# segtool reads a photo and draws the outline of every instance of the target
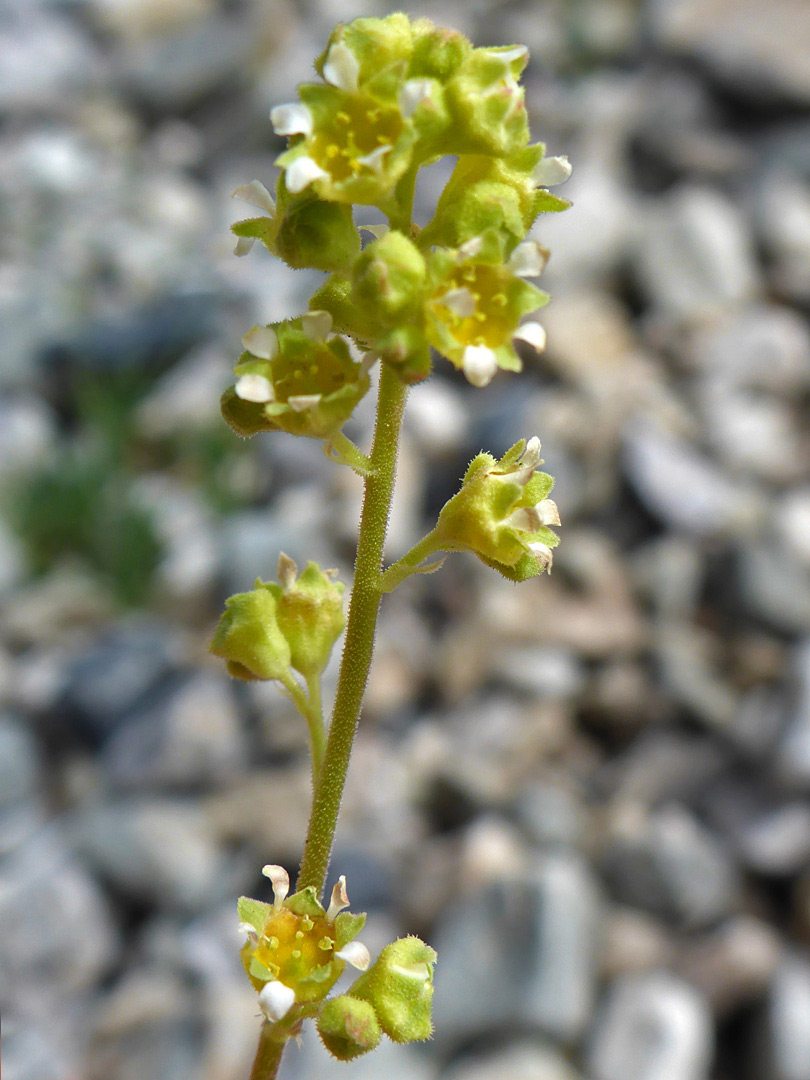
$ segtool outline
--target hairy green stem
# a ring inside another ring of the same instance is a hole
[[[317,673],[307,677],[307,684],[309,696],[309,711],[307,718],[310,733],[313,768],[313,789],[317,788],[325,752],[326,739],[321,696],[321,676]]]
[[[325,451],[329,457],[348,466],[359,475],[363,477],[367,476],[372,468],[369,458],[341,431],[337,431],[331,438],[330,443],[325,446]]]
[[[307,679],[308,696],[293,676],[289,675],[280,680],[292,699],[297,709],[306,721],[309,730],[312,765],[313,789],[317,789],[325,748],[325,738],[324,723],[321,703],[320,678],[317,674]]]
[[[438,560],[428,567],[420,567],[421,563],[432,554],[441,549],[441,539],[437,529],[434,529],[409,550],[406,554],[384,572],[381,579],[381,587],[384,594],[391,591],[413,574],[431,572],[439,567],[444,560]]]
[[[400,427],[407,389],[390,366],[384,364],[381,369],[376,426],[370,458],[373,472],[366,480],[348,622],[335,703],[319,782],[316,788],[297,889],[312,885],[320,895],[324,886],[351,751],[371,662],[378,611],[382,594],[381,579],[383,551],[393,491]]]
[[[280,1041],[273,1037],[273,1025],[266,1021],[262,1025],[257,1050],[249,1078],[249,1080],[275,1080],[277,1075],[286,1042]]]

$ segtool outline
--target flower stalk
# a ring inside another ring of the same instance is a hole
[[[382,367],[374,439],[370,458],[372,470],[366,481],[359,532],[354,581],[339,679],[322,772],[315,794],[297,887],[313,886],[318,893],[323,890],[353,742],[372,658],[375,630],[382,593],[382,567],[384,546],[393,492],[400,430],[407,389],[390,367]]]
[[[435,951],[413,935],[385,945],[375,963],[358,937],[366,915],[349,913],[345,879],[339,878],[326,909],[321,905],[351,753],[371,666],[381,598],[415,574],[436,572],[449,553],[466,551],[514,582],[550,572],[559,516],[549,495],[554,479],[538,470],[540,439],[520,440],[499,458],[483,451],[472,460],[458,491],[444,506],[433,529],[391,567],[383,564],[407,388],[431,375],[435,351],[479,389],[523,366],[525,350],[543,351],[546,333],[534,314],[549,298],[526,280],[541,274],[549,253],[528,234],[539,213],[563,211],[568,204],[546,190],[571,174],[566,157],[547,157],[543,144],[530,144],[521,75],[529,58],[525,45],[476,48],[462,35],[398,13],[382,19],[362,18],[336,29],[314,67],[321,81],[299,86],[299,101],[275,106],[270,115],[276,134],[287,139],[274,198],[259,180],[243,185],[234,194],[261,214],[233,225],[237,255],[246,256],[257,241],[292,268],[314,268],[329,275],[299,316],[248,330],[221,406],[226,423],[242,438],[279,431],[321,441],[327,457],[363,478],[364,492],[348,617],[344,612],[342,582],[312,561],[302,571],[281,552],[274,581],[263,581],[229,598],[210,645],[235,679],[275,681],[308,725],[314,796],[295,894],[283,866],[265,865],[274,902],[240,898],[241,958],[264,1018],[250,1080],[275,1080],[286,1043],[311,1019],[332,1057],[347,1061],[374,1050],[384,1035],[398,1044],[430,1038]],[[459,159],[431,220],[422,230],[411,221],[418,169],[448,154]],[[371,449],[367,454],[342,431],[371,385],[372,366],[379,364],[377,410]],[[325,727],[320,680],[343,629],[345,639],[330,724]],[[373,205],[387,217],[388,225],[356,226],[351,204]],[[362,973],[343,994],[328,996],[348,964]]]

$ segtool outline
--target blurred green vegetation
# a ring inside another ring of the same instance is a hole
[[[233,437],[212,406],[210,427],[189,431],[180,430],[161,440],[146,440],[138,430],[135,410],[151,386],[142,374],[118,373],[102,379],[97,376],[78,381],[59,410],[65,428],[56,453],[34,468],[14,476],[0,492],[0,511],[24,544],[31,573],[40,576],[66,560],[77,561],[100,578],[121,607],[147,606],[152,594],[156,572],[165,553],[158,524],[150,510],[139,503],[135,486],[138,478],[150,474],[173,475],[184,485],[192,484],[215,514],[225,514],[245,504],[249,497],[229,481],[236,464],[253,449]]]

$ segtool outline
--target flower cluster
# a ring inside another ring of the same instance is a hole
[[[296,319],[261,327],[256,325],[242,339],[244,351],[235,367],[236,383],[222,395],[222,414],[236,433],[244,436],[275,429],[319,439],[327,439],[342,427],[370,386],[367,364],[353,360],[348,344],[341,336],[331,334],[332,318],[328,313],[315,310]]]
[[[445,550],[469,550],[510,580],[522,581],[551,569],[554,548],[560,540],[548,526],[561,524],[556,505],[548,496],[555,482],[550,475],[536,470],[541,463],[539,438],[533,437],[527,442],[523,439],[510,448],[499,461],[487,453],[480,453],[470,464],[459,492],[448,501],[440,512],[435,534],[435,547]]]
[[[569,205],[547,189],[566,180],[571,170],[565,157],[547,157],[543,144],[530,144],[523,89],[518,81],[529,57],[525,46],[475,48],[462,35],[398,13],[382,19],[362,18],[336,29],[315,67],[322,81],[301,85],[298,101],[274,107],[270,115],[275,132],[289,141],[277,162],[281,169],[275,200],[258,180],[239,188],[234,194],[263,212],[234,226],[238,254],[245,254],[257,239],[293,267],[311,266],[332,275],[310,302],[315,316],[328,313],[338,334],[321,349],[301,350],[299,321],[251,331],[236,369],[237,383],[222,399],[226,419],[243,436],[274,427],[327,440],[343,425],[367,387],[367,368],[378,359],[393,365],[406,383],[424,379],[431,371],[431,347],[462,371],[474,386],[485,387],[498,370],[520,371],[516,339],[540,351],[546,336],[532,316],[549,298],[524,279],[540,274],[548,254],[526,235],[539,213],[563,210]],[[387,227],[368,228],[375,237],[362,248],[362,229],[352,223],[351,203],[378,206],[394,222],[412,194],[416,170],[446,154],[458,154],[458,163],[428,226],[381,235]],[[353,340],[366,354],[365,362],[353,361],[343,338]],[[284,367],[290,388],[266,364]],[[284,359],[285,351],[294,359],[295,378]]]
[[[354,592],[336,705],[327,737],[320,679],[344,626],[343,585],[313,562],[301,572],[285,554],[278,561],[278,582],[255,581],[254,589],[229,597],[210,646],[236,679],[277,681],[309,725],[314,794],[312,825],[302,865],[302,882],[323,884],[344,771],[360,703],[350,685],[363,683],[370,656],[355,645],[365,634],[371,643],[379,598],[415,573],[433,572],[443,561],[426,562],[436,552],[467,551],[515,582],[550,571],[559,518],[536,438],[519,442],[499,458],[482,452],[471,462],[460,489],[441,510],[436,527],[384,572],[379,522],[385,522],[395,471],[395,454],[406,386],[429,377],[436,353],[480,389],[500,373],[520,371],[526,346],[540,353],[547,337],[536,315],[549,298],[530,281],[542,273],[549,254],[530,234],[539,215],[566,209],[569,203],[549,192],[572,172],[566,157],[547,155],[543,143],[531,143],[521,78],[529,53],[523,45],[477,48],[459,33],[399,13],[383,18],[361,18],[336,29],[315,65],[318,79],[299,86],[297,100],[271,109],[274,134],[285,141],[274,195],[257,179],[233,193],[257,212],[233,225],[237,255],[244,256],[258,243],[293,268],[313,268],[326,276],[302,315],[248,330],[221,406],[226,423],[243,438],[274,430],[321,440],[328,455],[368,478]],[[325,910],[311,884],[291,895],[285,870],[268,865],[274,903],[241,898],[242,959],[265,1018],[261,1038],[282,1045],[310,1017],[330,1054],[347,1061],[374,1048],[384,1034],[398,1043],[426,1039],[430,1034],[435,951],[414,936],[388,944],[371,967],[368,950],[356,940],[366,916],[348,914],[345,881],[341,877]],[[458,159],[430,220],[420,228],[411,219],[418,170],[449,154]],[[378,362],[382,370],[374,444],[368,457],[342,430],[371,386],[371,370]],[[377,207],[389,224],[362,225],[354,219],[353,205]],[[363,972],[343,994],[327,997],[348,963]]]
[[[289,876],[282,866],[268,865],[262,871],[272,882],[274,901],[272,905],[246,897],[241,898],[238,905],[240,928],[247,936],[240,956],[249,978],[259,993],[259,1004],[266,1017],[273,1022],[282,1021],[296,1004],[317,1002],[323,1000],[348,964],[363,971],[369,967],[370,956],[366,947],[356,940],[365,922],[365,914],[353,915],[343,909],[349,907],[345,878],[341,877],[333,892],[329,906],[325,911],[311,887],[289,896]]]
[[[344,583],[333,580],[335,571],[324,571],[312,561],[298,578],[295,562],[282,552],[278,562],[279,583],[257,581],[250,592],[235,594],[229,598],[211,643],[211,652],[225,660],[231,676],[247,681],[278,679],[284,681],[290,679],[290,667],[307,677],[319,675],[325,668],[334,645],[345,625],[342,595]]]
[[[368,949],[357,938],[365,923],[366,915],[349,913],[345,877],[340,877],[332,892],[328,908],[324,909],[310,886],[289,896],[290,879],[284,867],[268,864],[261,872],[271,880],[274,896],[272,905],[244,896],[238,902],[239,928],[247,937],[240,953],[243,965],[257,993],[260,1008],[269,1024],[286,1026],[291,1032],[304,1016],[315,1016],[323,1043],[337,1059],[349,1060],[375,1048],[384,1032],[396,1043],[428,1039],[432,1030],[431,1012],[435,951],[415,937],[402,938],[384,947],[373,967]],[[344,995],[325,1000],[348,964],[363,973]]]

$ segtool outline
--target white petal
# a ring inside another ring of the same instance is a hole
[[[284,590],[288,591],[294,586],[297,574],[297,563],[283,552],[281,552],[277,564],[277,573],[278,579]]]
[[[551,548],[544,544],[539,542],[535,542],[528,545],[529,552],[542,564],[544,568],[552,566],[553,552]]]
[[[495,353],[486,346],[467,346],[464,351],[462,363],[462,368],[467,379],[472,385],[480,388],[486,386],[492,379],[497,370],[497,361]]]
[[[465,318],[473,315],[476,309],[476,301],[474,295],[469,289],[463,287],[449,291],[439,298],[439,302],[449,309],[455,314],[461,318]]]
[[[266,377],[259,374],[246,374],[238,378],[235,384],[236,395],[242,400],[255,403],[266,403],[274,400],[274,393],[272,384]]]
[[[275,202],[265,186],[255,179],[247,184],[241,186],[232,193],[232,197],[236,198],[250,205],[263,210],[272,216],[275,212]]]
[[[234,254],[241,257],[249,253],[255,242],[254,238],[244,237],[238,237],[234,250]]]
[[[335,957],[351,965],[357,969],[362,971],[366,971],[370,963],[370,956],[369,949],[359,941],[355,940],[348,943],[339,951],[335,953]]]
[[[296,412],[303,412],[318,405],[322,398],[322,394],[311,394],[309,395],[293,395],[287,398],[287,404]]]
[[[261,359],[272,360],[278,355],[278,340],[275,332],[271,327],[255,326],[240,339],[245,349]]]
[[[345,876],[341,875],[338,880],[333,889],[329,906],[326,915],[327,921],[333,922],[338,913],[349,906],[349,902],[346,887],[346,881]]]
[[[284,1018],[295,1003],[295,991],[276,980],[266,983],[259,994],[259,1005],[264,1015],[272,1022],[276,1022]]]
[[[410,79],[404,83],[399,95],[399,103],[402,114],[405,118],[409,118],[423,101],[430,100],[433,88],[432,80],[426,79]]]
[[[541,443],[539,437],[533,436],[528,441],[524,451],[520,459],[521,466],[535,468],[540,462]]]
[[[502,60],[507,64],[511,64],[513,62],[527,57],[529,50],[525,45],[516,45],[510,48],[492,48],[484,50],[490,55]]]
[[[324,170],[311,158],[306,155],[298,158],[286,167],[286,172],[285,176],[287,189],[292,194],[298,194],[316,180],[329,177],[328,173]]]
[[[553,525],[558,526],[561,524],[559,513],[556,503],[550,499],[540,501],[535,508],[539,516],[541,524],[545,526],[549,526]]]
[[[483,245],[483,239],[480,235],[472,238],[460,246],[458,250],[459,255],[464,259],[469,258],[473,258],[480,252]]]
[[[276,134],[286,136],[301,134],[309,136],[313,133],[314,123],[312,114],[308,107],[300,103],[293,103],[278,106],[272,109],[270,115],[271,123]]]
[[[546,332],[542,325],[536,322],[530,321],[520,325],[513,335],[513,339],[521,340],[527,342],[538,352],[542,351],[545,347],[547,338]]]
[[[286,870],[281,866],[273,864],[269,864],[262,867],[262,874],[270,880],[273,888],[274,896],[274,906],[279,907],[288,894],[290,883],[289,876]]]
[[[358,225],[357,227],[359,231],[364,231],[369,233],[378,239],[385,235],[390,231],[390,225],[383,223],[382,224],[370,225]]]
[[[359,64],[356,57],[343,42],[337,42],[330,47],[323,68],[323,76],[325,81],[347,92],[356,92],[358,88],[359,70]]]
[[[384,166],[384,157],[394,148],[390,145],[383,145],[368,154],[356,159],[358,163],[380,174]]]
[[[507,265],[514,275],[522,277],[534,277],[539,275],[544,268],[548,259],[548,252],[537,243],[533,241],[526,241],[517,245],[510,256]]]
[[[535,185],[546,188],[562,184],[569,178],[572,172],[572,167],[567,156],[557,156],[542,159],[535,168],[533,178]]]
[[[237,929],[239,933],[244,933],[255,943],[258,939],[258,933],[256,929],[252,924],[245,922],[239,922]]]
[[[331,330],[333,321],[330,313],[320,310],[315,310],[306,313],[302,316],[303,332],[310,340],[317,341],[324,341]]]
[[[539,515],[537,511],[534,507],[524,507],[517,509],[510,514],[506,520],[506,524],[518,530],[530,533],[536,532],[542,523]]]

